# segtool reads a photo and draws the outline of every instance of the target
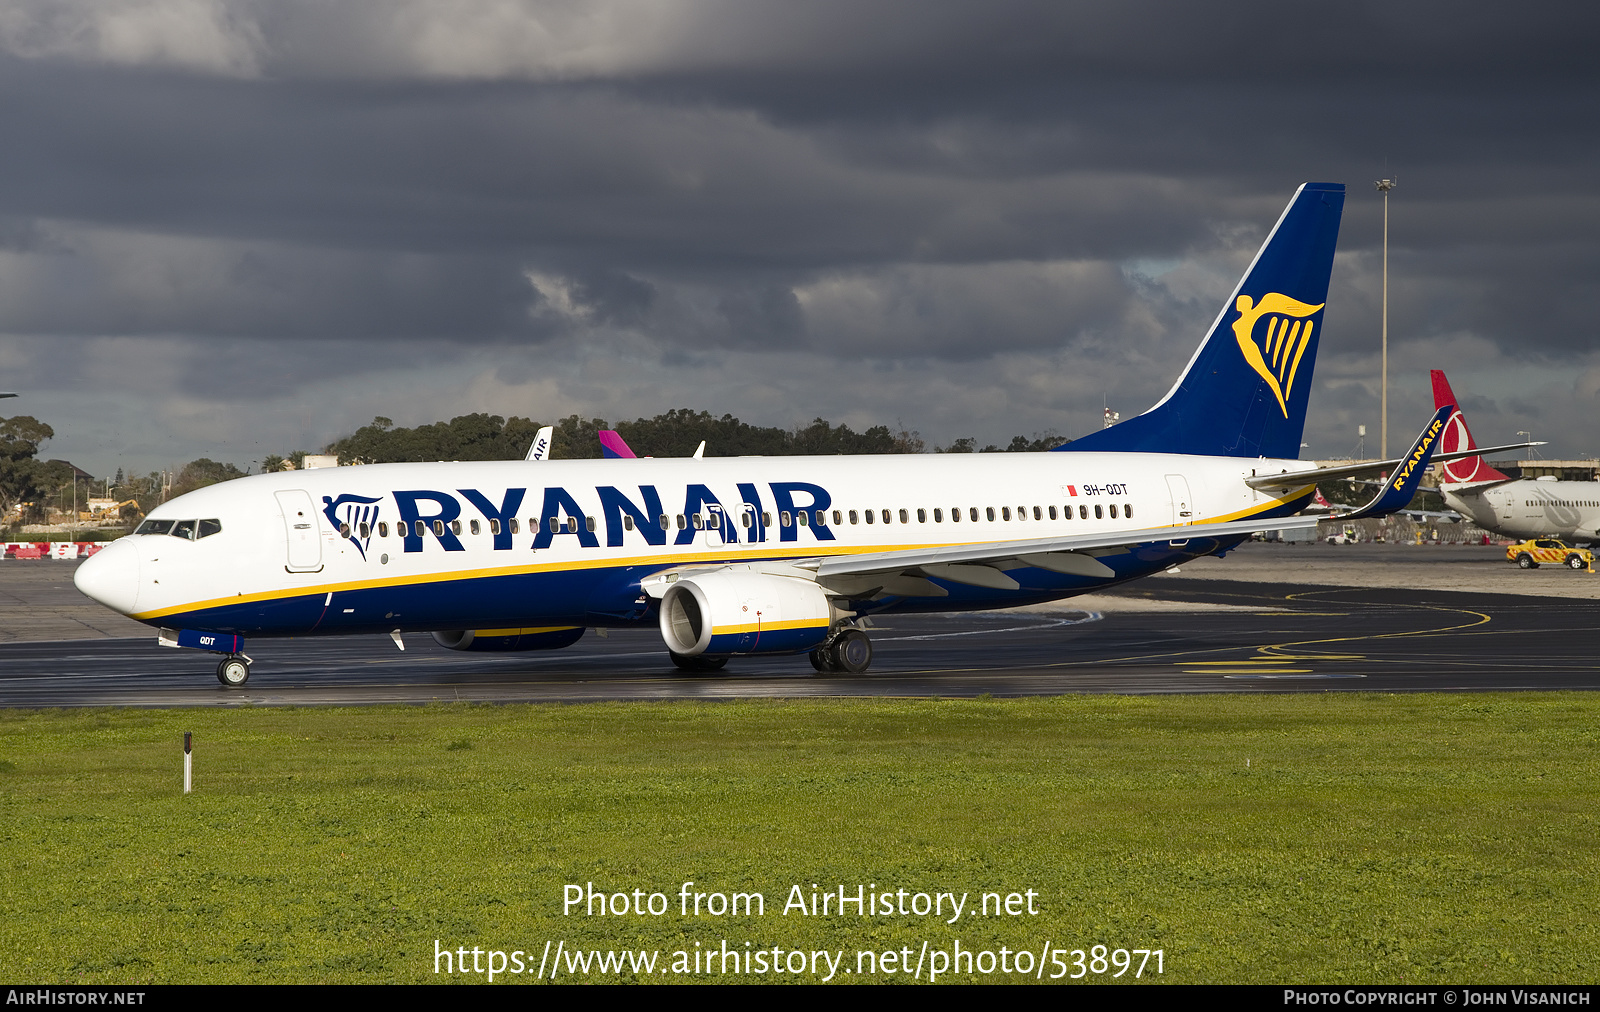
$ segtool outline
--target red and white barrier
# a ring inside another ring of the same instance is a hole
[[[8,542],[0,543],[0,557],[7,559],[49,559],[66,560],[86,558],[103,549],[106,544],[98,542]]]

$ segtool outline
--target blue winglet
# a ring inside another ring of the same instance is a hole
[[[1389,515],[1405,508],[1410,502],[1420,484],[1441,434],[1448,420],[1455,412],[1456,406],[1452,404],[1441,407],[1421,434],[1375,498],[1365,506],[1353,513],[1340,515],[1330,518],[1343,521]]]

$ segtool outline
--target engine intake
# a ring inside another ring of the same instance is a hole
[[[813,581],[746,571],[721,571],[681,580],[671,585],[663,596],[659,612],[661,633],[670,651],[683,656],[804,652],[819,646],[827,639],[833,614],[825,593]]]

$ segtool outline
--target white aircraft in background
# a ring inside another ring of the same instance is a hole
[[[1489,466],[1480,455],[1516,447],[1490,447],[1477,450],[1462,413],[1458,408],[1452,415],[1440,440],[1446,451],[1471,451],[1471,456],[1461,456],[1443,465],[1439,489],[1446,503],[1484,529],[1519,539],[1552,537],[1591,543],[1600,537],[1600,481],[1563,481],[1550,478],[1514,479]],[[1430,371],[1436,406],[1457,403],[1443,371]]]
[[[216,673],[226,685],[243,685],[250,672],[245,637],[375,633],[430,632],[439,644],[457,650],[536,650],[568,646],[590,627],[656,625],[677,667],[712,671],[736,655],[808,652],[817,670],[861,672],[872,660],[864,620],[882,612],[987,609],[1069,597],[1156,573],[1199,556],[1224,554],[1258,529],[1312,526],[1316,517],[1293,517],[1323,479],[1385,469],[1393,475],[1372,503],[1349,517],[1384,514],[1409,502],[1448,413],[1439,412],[1406,457],[1362,466],[1310,470],[1298,455],[1344,195],[1342,183],[1301,186],[1173,388],[1147,412],[1046,453],[561,460],[378,464],[251,476],[193,491],[156,507],[138,529],[80,565],[75,583],[86,595],[159,630],[160,643],[224,653]]]

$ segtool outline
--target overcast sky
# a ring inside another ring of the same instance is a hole
[[[619,421],[683,406],[785,427],[819,416],[857,426],[898,422],[936,443],[1098,427],[1103,402],[1129,417],[1170,386],[1297,184],[1312,179],[1350,184],[1307,429],[1308,458],[1349,456],[1363,422],[1377,454],[1381,203],[1372,181],[1398,176],[1391,202],[1390,450],[1397,454],[1431,413],[1427,369],[1446,368],[1481,443],[1531,431],[1551,457],[1600,454],[1600,115],[1595,4],[1162,3],[587,0],[583,2],[295,0],[0,0],[0,388],[23,393],[0,411],[41,417],[58,433],[45,450],[98,474],[149,471],[205,455],[250,467],[267,454],[317,448],[382,414],[408,426],[480,410],[550,420],[575,412]]]

